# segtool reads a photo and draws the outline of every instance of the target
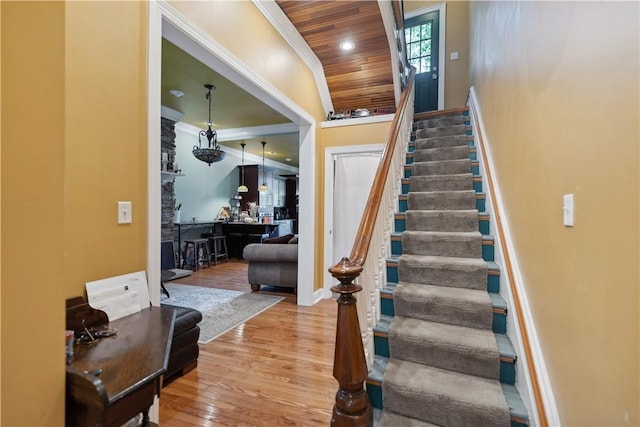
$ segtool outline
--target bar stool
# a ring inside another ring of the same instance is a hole
[[[189,240],[185,240],[185,248],[183,268],[189,265],[193,265],[193,270],[196,271],[199,269],[200,255],[200,250],[202,250],[202,254],[204,258],[203,263],[205,259],[209,267],[211,267],[210,258],[211,258],[209,248],[208,239],[193,239]],[[193,249],[193,253],[192,257],[189,257],[189,246],[191,245]],[[193,260],[193,264],[190,263],[189,260]]]
[[[225,235],[216,235],[208,237],[209,242],[212,252],[211,258],[212,258],[216,267],[219,258],[225,258],[227,262],[229,261],[227,244]],[[219,246],[221,250],[219,252],[218,248]]]

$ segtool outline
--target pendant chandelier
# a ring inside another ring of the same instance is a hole
[[[266,143],[267,142],[263,141],[261,142],[262,146],[262,163],[263,169],[262,167],[263,175],[263,183],[259,188],[259,192],[264,192],[268,191],[268,187],[266,183],[266,179],[265,158],[265,147]]]
[[[205,84],[204,87],[209,90],[205,96],[208,100],[209,111],[208,118],[208,131],[201,130],[199,133],[199,145],[193,147],[193,155],[198,159],[206,163],[210,166],[211,163],[218,162],[224,159],[225,153],[221,149],[217,142],[217,134],[211,127],[212,122],[211,117],[211,92],[216,87],[210,84]],[[208,147],[202,148],[202,138],[205,136],[208,142]]]
[[[248,192],[248,188],[244,183],[244,152],[246,144],[243,142],[242,144],[241,142],[242,152],[242,156],[241,177],[241,185],[237,188],[237,192],[240,193],[244,193]]]

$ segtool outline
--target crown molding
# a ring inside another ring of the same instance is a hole
[[[228,141],[280,134],[299,133],[299,126],[294,123],[283,123],[279,124],[258,126],[216,130],[217,138],[218,141]],[[196,126],[182,122],[176,123],[176,128],[186,133],[197,135],[202,129]]]
[[[185,114],[177,110],[172,109],[163,105],[161,105],[161,117],[168,119],[174,122],[179,122],[182,118]]]
[[[274,0],[251,0],[256,7],[292,48],[312,72],[314,76],[324,110],[327,115],[334,110],[322,64],[316,55],[303,38],[295,27]]]

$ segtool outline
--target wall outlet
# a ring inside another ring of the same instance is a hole
[[[567,194],[563,196],[563,225],[569,227],[574,227],[574,194]]]
[[[118,224],[126,224],[132,222],[132,203],[129,201],[118,201]]]

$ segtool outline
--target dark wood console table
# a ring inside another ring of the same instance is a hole
[[[78,343],[74,345],[74,357],[66,372],[66,426],[119,426],[138,415],[143,414],[143,426],[155,425],[149,422],[148,412],[156,395],[160,395],[163,375],[166,370],[170,350],[175,318],[175,309],[164,307],[150,307],[111,322],[107,326],[117,329],[117,335],[110,337],[100,338],[96,343],[89,345]],[[90,372],[100,369],[101,373],[95,375]]]

